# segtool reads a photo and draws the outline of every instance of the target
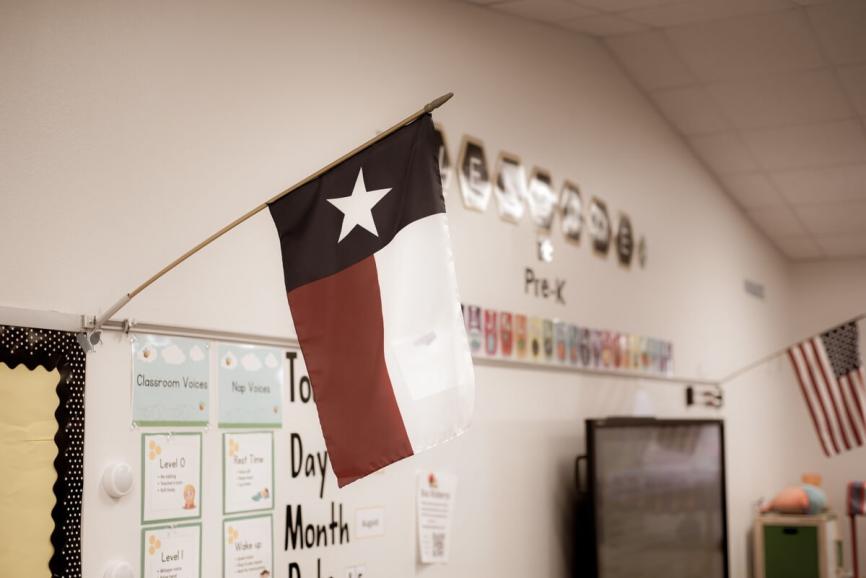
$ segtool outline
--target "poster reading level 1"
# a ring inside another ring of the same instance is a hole
[[[201,528],[200,524],[169,527],[158,527],[146,528],[142,530],[142,578],[201,578]]]
[[[223,540],[224,556],[224,578],[269,578],[273,577],[272,519],[270,515],[263,516],[240,518],[224,520],[224,536]]]
[[[209,394],[210,370],[208,350],[208,342],[184,338],[137,334],[132,341],[132,362],[133,424],[144,426],[176,425],[189,426],[207,425],[209,418]]]
[[[282,415],[283,351],[278,349],[244,345],[220,344],[218,348],[219,412],[219,427],[265,427],[280,428],[282,423]]]
[[[417,513],[419,537],[420,557],[422,563],[444,563],[448,561],[449,557],[451,522],[457,481],[455,476],[443,473],[432,472],[418,475]]]
[[[201,465],[202,437],[201,433],[177,433],[173,434],[142,434],[142,522],[171,521],[200,517],[202,469]]]
[[[273,465],[273,434],[269,432],[256,432],[254,433],[224,433],[223,438],[224,472],[224,514],[273,509],[274,470]]]

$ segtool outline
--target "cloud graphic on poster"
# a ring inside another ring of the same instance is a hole
[[[259,371],[262,367],[261,361],[258,356],[252,353],[248,353],[241,358],[241,363],[245,370],[252,372]]]
[[[172,344],[162,350],[161,355],[164,362],[170,365],[180,365],[186,361],[186,354],[176,344]]]
[[[144,362],[149,363],[154,361],[157,357],[157,351],[153,346],[148,344],[143,347],[137,354],[138,359]]]
[[[265,358],[265,366],[271,369],[275,369],[278,365],[278,361],[276,357],[270,352]]]
[[[198,362],[204,359],[205,355],[201,347],[195,344],[190,350],[189,355],[190,359],[194,362]]]

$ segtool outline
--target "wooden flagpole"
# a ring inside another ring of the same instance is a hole
[[[315,172],[257,206],[220,229],[167,265],[144,282],[125,295],[97,319],[89,330],[93,332],[100,330],[102,326],[139,294],[155,282],[189,258],[225,234],[265,209],[272,203],[315,179],[344,161],[380,141],[401,128],[413,122],[423,115],[431,112],[444,104],[453,97],[453,93],[449,92],[426,104],[422,108]]]

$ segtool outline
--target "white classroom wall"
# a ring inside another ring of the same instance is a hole
[[[627,269],[593,255],[586,243],[569,246],[555,230],[555,262],[543,265],[534,256],[535,233],[526,218],[518,227],[498,220],[493,203],[485,214],[464,210],[454,185],[447,196],[461,296],[465,302],[669,339],[675,343],[676,372],[680,375],[715,378],[798,337],[797,283],[807,283],[749,223],[599,44],[577,35],[447,2],[395,1],[108,3],[93,0],[62,4],[39,1],[0,5],[0,60],[4,74],[4,95],[0,102],[3,213],[0,218],[0,260],[13,274],[2,277],[0,306],[96,315],[160,267],[224,224],[446,90],[457,95],[434,116],[444,127],[453,159],[464,133],[483,139],[490,163],[502,149],[551,171],[557,186],[567,177],[606,202],[613,213],[624,211],[650,247],[648,267]],[[631,412],[637,390],[646,392],[659,416],[719,415],[727,420],[731,577],[747,576],[747,535],[753,502],[798,479],[801,470],[825,468],[786,366],[777,360],[727,385],[723,413],[685,411],[681,386],[535,370],[478,367],[477,415],[473,429],[462,438],[339,492],[330,478],[324,502],[313,496],[308,482],[285,480],[274,517],[279,574],[291,559],[305,562],[305,577],[318,556],[333,576],[359,561],[379,576],[562,576],[569,561],[567,532],[573,458],[583,451],[583,418]],[[282,284],[279,248],[270,216],[262,213],[196,256],[143,293],[122,314],[143,321],[283,336],[293,334]],[[138,560],[137,494],[125,503],[111,504],[97,486],[101,469],[110,458],[138,462],[138,433],[129,428],[127,343],[109,335],[103,349],[88,358],[86,469],[83,551],[85,576],[96,576],[110,557]],[[314,553],[282,552],[287,500],[307,500],[312,511],[342,500],[348,510],[377,503],[386,507],[388,535]],[[455,471],[460,477],[452,563],[445,568],[415,565],[412,492],[415,470],[432,467]],[[523,267],[567,280],[565,307],[524,294]],[[220,517],[217,504],[205,505],[205,576],[218,575]],[[206,434],[206,477],[219,471],[218,431]],[[766,285],[764,302],[743,293],[744,277]],[[314,417],[304,414],[285,424],[316,436]],[[278,441],[277,471],[286,465],[287,440]],[[205,488],[217,500],[218,483]]]

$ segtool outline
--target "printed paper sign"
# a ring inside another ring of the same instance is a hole
[[[263,427],[280,428],[282,424],[283,351],[278,349],[244,345],[220,344],[218,348],[219,412],[219,427]]]
[[[264,516],[240,518],[224,520],[223,553],[224,567],[223,578],[272,578],[273,572],[272,516]]]
[[[196,524],[188,525],[145,528],[142,532],[142,566],[141,574],[142,578],[201,578],[201,524]]]
[[[205,341],[184,338],[153,335],[136,335],[132,342],[132,379],[133,421],[136,426],[206,426],[209,420],[209,389],[210,377],[209,344]]]
[[[200,517],[202,435],[198,433],[178,433],[174,434],[142,434],[142,522],[172,521]]]
[[[384,508],[363,508],[355,511],[355,538],[367,538],[381,536],[385,534],[385,512]]]
[[[258,432],[256,433],[227,433],[223,435],[224,479],[224,514],[273,509],[274,474],[273,465],[273,434],[269,432]]]
[[[447,474],[430,472],[418,476],[417,511],[420,554],[421,562],[426,564],[433,563],[447,563],[449,556],[451,519],[453,511],[457,480],[455,476]]]

